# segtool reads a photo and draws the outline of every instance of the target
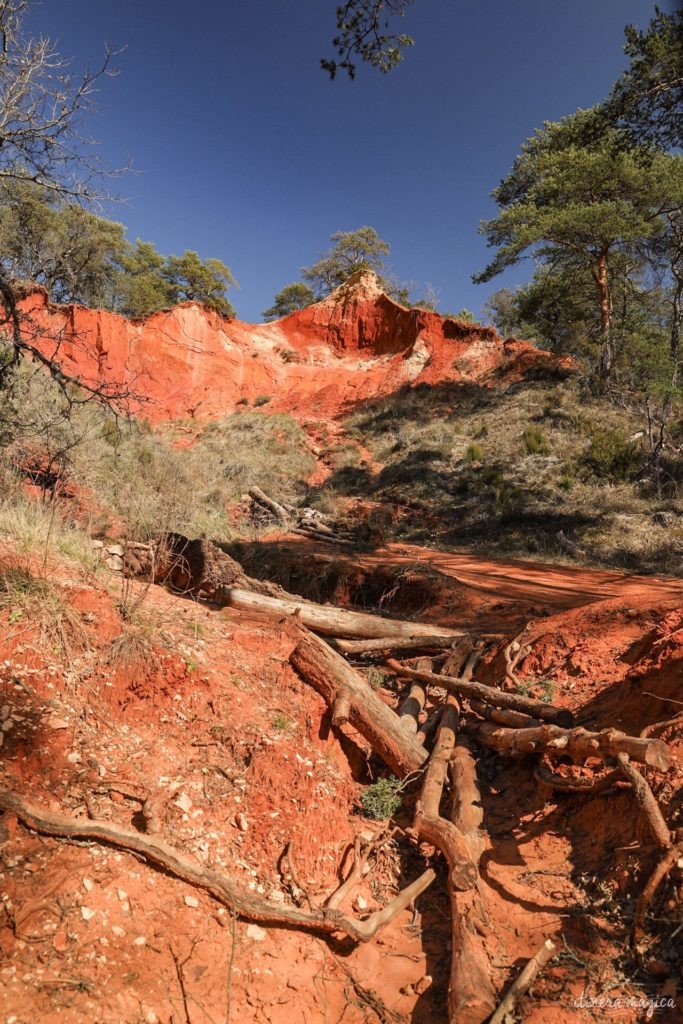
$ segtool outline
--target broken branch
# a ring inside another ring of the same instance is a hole
[[[517,710],[547,722],[554,722],[560,725],[570,725],[572,721],[571,713],[566,710],[516,694],[509,693],[484,684],[449,676],[414,670],[390,658],[386,664],[399,675],[416,679],[442,687],[469,698],[474,697],[496,707]]]

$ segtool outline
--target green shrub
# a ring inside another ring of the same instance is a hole
[[[253,405],[255,408],[263,406],[271,401],[271,396],[267,395],[259,395],[254,398]]]
[[[540,700],[546,703],[552,703],[555,695],[555,684],[553,680],[547,679],[538,680],[538,684],[540,691]]]
[[[400,806],[402,801],[400,795],[401,781],[391,775],[390,777],[380,779],[371,785],[365,788],[361,795],[361,805],[366,816],[378,820],[384,820],[391,817]]]
[[[374,667],[370,667],[365,672],[366,679],[370,686],[375,690],[381,688],[387,679],[388,673],[381,669]]]
[[[524,430],[523,435],[523,439],[526,449],[529,454],[546,454],[549,450],[549,444],[542,430],[536,424],[529,424]]]
[[[598,425],[590,428],[590,444],[583,457],[583,462],[596,476],[606,478],[614,482],[627,481],[638,468],[640,461],[638,446],[632,442],[619,429]]]
[[[483,462],[484,457],[484,452],[482,447],[478,444],[472,442],[467,448],[465,452],[465,460],[470,464]]]

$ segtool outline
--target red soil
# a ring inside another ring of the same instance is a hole
[[[216,418],[235,411],[240,400],[269,396],[268,411],[285,411],[300,416],[334,416],[357,401],[395,392],[400,386],[456,381],[491,383],[500,374],[511,382],[540,366],[570,369],[572,364],[542,352],[527,342],[501,339],[492,328],[476,326],[422,310],[404,308],[382,293],[374,274],[362,271],[322,301],[273,323],[253,325],[225,318],[194,303],[186,303],[138,321],[130,321],[118,315],[79,306],[53,306],[39,290],[21,302],[27,333],[45,354],[54,355],[66,371],[92,383],[113,382],[127,386],[146,402],[132,404],[132,409],[151,421],[185,418]]]
[[[111,664],[111,640],[125,629],[115,608],[116,588],[51,567],[51,577],[79,619],[68,658],[46,646],[28,624],[5,622],[0,649],[0,711],[3,721],[4,785],[64,813],[86,814],[86,800],[95,814],[130,826],[140,802],[119,793],[168,793],[164,833],[166,840],[275,900],[292,898],[292,880],[282,853],[289,842],[298,883],[317,901],[337,885],[337,868],[355,835],[375,835],[380,826],[356,814],[361,764],[351,729],[343,746],[326,728],[323,701],[294,675],[287,661],[293,642],[287,625],[197,604],[153,586],[139,608],[151,646],[143,659]],[[7,1020],[68,1024],[185,1021],[178,969],[185,985],[190,1021],[226,1020],[229,998],[231,1021],[272,1022],[375,1021],[372,992],[405,1022],[437,1024],[443,1021],[448,962],[448,905],[441,876],[421,900],[415,921],[407,911],[375,940],[348,953],[301,933],[236,924],[208,896],[134,859],[97,845],[76,847],[34,836],[6,815],[0,824],[0,873],[6,898],[0,924],[0,999]],[[563,935],[572,954],[548,970],[522,1005],[525,1022],[563,1024],[602,1019],[573,1004],[582,994],[643,995],[619,974],[615,962],[623,950],[623,930],[607,904],[596,903],[591,880],[600,877],[610,893],[638,891],[648,838],[629,794],[583,803],[581,798],[554,798],[535,784],[529,765],[502,765],[483,757],[485,825],[492,843],[483,871],[488,913],[495,925],[485,941],[497,986],[507,982],[547,935]],[[677,675],[682,659],[681,613],[674,583],[621,578],[627,601],[610,597],[618,575],[495,562],[394,547],[376,558],[401,568],[418,556],[457,576],[463,599],[491,600],[484,578],[496,571],[498,610],[488,605],[490,626],[509,634],[509,611],[514,605],[552,600],[554,615],[534,621],[530,634],[537,639],[519,675],[555,680],[555,702],[577,709],[602,725],[616,721],[615,685],[653,681],[653,673]],[[403,841],[386,849],[360,889],[361,896],[372,909],[422,870],[425,859]],[[649,773],[663,805],[673,799],[683,775],[679,767],[665,776]],[[676,979],[656,975],[656,965],[640,979],[648,994],[675,994]],[[658,701],[645,697],[650,722],[662,715]],[[426,618],[454,618],[439,604]]]

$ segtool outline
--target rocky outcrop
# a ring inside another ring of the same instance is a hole
[[[178,418],[215,418],[233,412],[239,404],[268,399],[268,411],[287,411],[297,416],[333,416],[362,400],[387,394],[403,386],[463,381],[492,382],[501,376],[513,381],[533,372],[564,372],[572,366],[524,341],[502,340],[492,328],[477,326],[425,310],[404,308],[382,292],[375,274],[363,270],[323,300],[273,323],[253,325],[229,318],[191,302],[133,321],[112,313],[74,305],[58,306],[51,304],[41,289],[23,298],[21,305],[27,333],[50,356],[56,350],[65,370],[86,380],[126,382],[134,393],[144,399],[133,410],[153,421]]]

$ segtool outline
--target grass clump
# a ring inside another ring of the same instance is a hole
[[[389,673],[381,669],[374,667],[370,667],[365,670],[365,676],[367,681],[374,691],[375,690],[380,689],[385,683]]]
[[[640,456],[637,444],[629,440],[622,430],[617,428],[601,425],[595,425],[590,428],[590,444],[583,457],[584,464],[597,476],[615,482],[628,481],[640,465]]]
[[[260,407],[267,404],[272,400],[272,396],[266,395],[259,395],[254,398],[253,405],[256,408]]]
[[[472,442],[465,450],[465,459],[469,464],[480,463],[484,460],[484,451],[481,445]]]
[[[391,817],[400,807],[402,800],[400,795],[401,781],[391,775],[390,777],[378,779],[375,783],[365,788],[361,795],[361,805],[366,816],[376,820],[385,820]]]
[[[26,568],[8,563],[0,568],[0,611],[6,611],[10,624],[20,623],[35,630],[37,634],[37,645],[46,655],[61,653],[70,659],[75,649],[86,647],[87,635],[81,618],[66,602],[60,588],[50,579],[36,575]]]
[[[528,424],[523,431],[523,439],[524,445],[528,454],[547,454],[551,448],[545,435],[539,426],[535,424]]]
[[[109,642],[107,653],[107,660],[112,669],[121,669],[132,670],[146,668],[155,669],[158,665],[158,659],[156,647],[159,637],[159,630],[152,620],[136,611],[133,615],[124,618],[122,631]]]

